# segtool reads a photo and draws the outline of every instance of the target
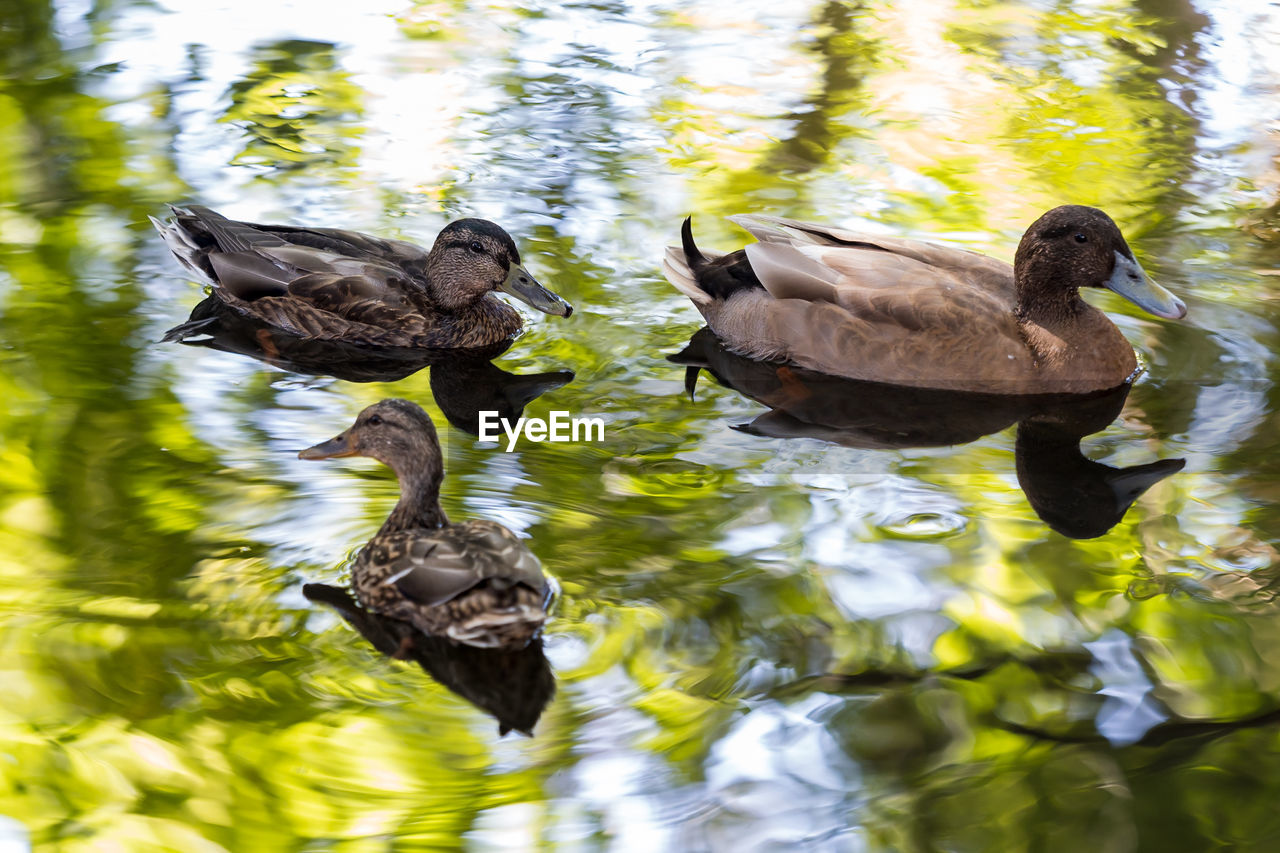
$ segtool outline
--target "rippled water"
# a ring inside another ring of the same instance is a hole
[[[0,849],[131,850],[613,849],[628,850],[1273,850],[1280,844],[1280,710],[1277,444],[1280,18],[1267,2],[913,3],[372,3],[61,3],[8,0],[0,19],[0,367],[0,644]],[[984,433],[926,406],[909,425],[866,423],[867,397],[823,406],[819,416],[779,408],[778,379],[705,352],[692,399],[682,353],[701,324],[693,307],[660,277],[660,255],[690,212],[705,245],[732,249],[746,240],[721,216],[751,210],[944,240],[1009,258],[1026,223],[1058,202],[1097,204],[1115,216],[1147,271],[1189,303],[1185,322],[1159,321],[1108,295],[1095,296],[1139,351],[1149,372],[1095,429],[1062,438],[1002,420]],[[570,371],[525,409],[603,417],[603,443],[480,444],[457,424],[458,391],[512,381],[424,370],[389,384],[294,375],[233,354],[156,342],[200,299],[145,219],[182,199],[257,221],[310,222],[426,241],[451,217],[478,214],[505,224],[536,275],[576,305],[572,319],[530,316],[530,331],[496,362],[507,375]],[[296,450],[334,434],[366,403],[403,395],[433,411],[447,454],[446,510],[499,520],[526,537],[562,591],[543,641],[552,685],[541,659],[460,665],[446,654],[392,662],[378,624],[341,608],[347,561],[395,503],[395,480],[376,465],[299,462]],[[1092,489],[1109,479],[1111,470],[1174,460],[1129,508]]]

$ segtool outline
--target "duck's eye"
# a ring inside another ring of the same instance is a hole
[[[380,415],[375,414],[368,419],[366,423],[370,426],[376,426],[380,425],[384,422]]]
[[[473,252],[478,254],[483,253],[484,249],[483,245],[478,241],[473,241],[468,245],[469,250]]]
[[[1074,235],[1074,240],[1078,243],[1085,244],[1088,240],[1086,235],[1082,233],[1078,233]]]

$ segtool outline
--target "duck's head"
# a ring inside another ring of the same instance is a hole
[[[1077,205],[1064,205],[1048,211],[1028,228],[1021,241],[1015,257],[1015,272],[1019,309],[1031,312],[1073,300],[1080,287],[1102,287],[1113,291],[1156,316],[1178,319],[1186,315],[1186,305],[1174,295],[1151,280],[1135,259],[1115,222],[1100,209]]]
[[[427,273],[431,298],[436,305],[447,311],[456,311],[471,305],[488,293],[499,290],[509,293],[543,313],[566,317],[572,313],[572,307],[559,296],[545,288],[522,266],[518,249],[509,234],[495,223],[480,219],[468,218],[452,222],[440,232],[428,256]]]
[[[312,460],[356,456],[373,458],[391,467],[402,480],[411,476],[438,483],[443,477],[442,455],[435,427],[429,415],[418,405],[408,400],[395,398],[383,400],[364,409],[349,428],[333,438],[299,452],[298,458]]]

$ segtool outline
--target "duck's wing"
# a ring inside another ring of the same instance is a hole
[[[421,290],[414,284],[423,280],[427,252],[413,244],[347,231],[258,224],[231,220],[203,206],[193,205],[187,208],[173,208],[175,217],[172,223],[154,222],[171,250],[185,265],[236,298],[249,302],[266,296],[293,296],[314,301],[327,311],[344,300],[383,299],[398,292]]]
[[[426,249],[410,242],[383,238],[349,230],[262,224],[252,224],[251,227],[263,233],[275,236],[290,244],[358,259],[383,261],[400,266],[412,266],[424,264],[429,253]]]
[[[547,591],[547,581],[536,558],[516,535],[501,525],[488,520],[474,520],[434,530],[409,530],[377,537],[361,552],[360,563],[383,579],[377,583],[393,586],[405,597],[423,606],[439,606],[484,582],[504,588],[523,583],[542,595]]]
[[[856,232],[832,226],[757,215],[740,215],[728,217],[760,242],[746,248],[754,270],[771,293],[778,288],[777,298],[804,298],[808,295],[833,301],[828,289],[833,286],[892,287],[908,282],[947,281],[948,286],[972,287],[1007,301],[1011,311],[1014,302],[1013,271],[1011,265],[974,251],[925,241]]]
[[[775,299],[834,304],[853,314],[860,326],[879,327],[881,335],[901,332],[935,335],[946,334],[948,330],[976,326],[979,330],[1004,333],[1015,329],[1010,315],[1015,307],[1012,266],[971,251],[914,240],[874,237],[827,226],[755,216],[741,216],[732,218],[760,240],[744,248],[751,267],[768,293]]]

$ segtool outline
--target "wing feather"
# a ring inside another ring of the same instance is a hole
[[[416,529],[378,537],[361,553],[360,560],[383,577],[379,584],[392,585],[405,597],[423,606],[436,606],[446,603],[485,581],[502,588],[524,584],[540,594],[545,593],[547,583],[537,559],[514,533],[493,521],[474,520],[436,530]]]
[[[780,243],[758,243],[747,246],[745,250],[753,272],[771,295],[777,299],[799,299],[832,302],[838,302],[836,289],[842,276],[837,271],[812,258],[793,246]]]
[[[747,214],[728,217],[762,242],[787,244],[799,247],[835,247],[850,250],[850,259],[844,263],[868,265],[892,264],[891,257],[917,261],[935,270],[948,271],[980,284],[985,288],[1008,293],[1012,300],[1012,268],[1009,264],[972,250],[942,245],[927,241],[858,232],[822,224],[808,223],[788,219]]]

